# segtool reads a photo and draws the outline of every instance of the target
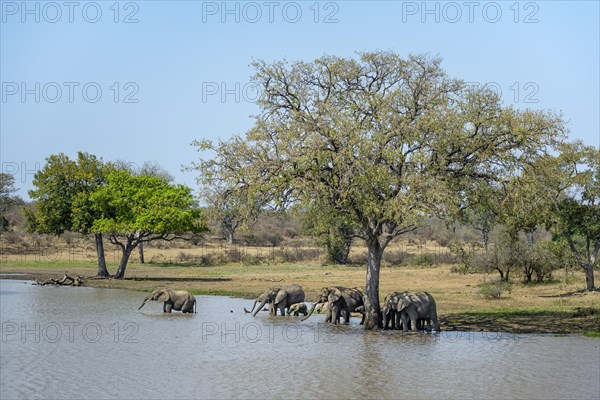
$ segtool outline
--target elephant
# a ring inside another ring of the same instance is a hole
[[[363,293],[356,288],[334,287],[323,287],[320,292],[310,311],[309,315],[304,318],[303,321],[311,316],[318,304],[327,302],[328,308],[325,322],[330,322],[334,324],[338,324],[342,316],[344,319],[344,323],[349,323],[351,312],[355,312],[359,306],[363,306]]]
[[[268,312],[269,310],[269,315],[274,315],[274,310],[273,303],[268,301],[267,292],[265,292],[258,296],[253,306],[252,310],[248,310],[244,307],[245,314],[246,313],[250,313],[255,310],[254,309],[257,303],[267,303],[267,301],[269,305]],[[263,309],[264,312],[267,309]],[[259,310],[261,309],[259,306]]]
[[[434,298],[428,293],[394,292],[387,296],[384,302],[384,307],[382,311],[384,328],[388,327],[391,318],[392,322],[392,327],[396,329],[400,329],[400,325],[405,333],[409,327],[409,319],[412,326],[413,330],[422,329],[426,323],[426,330],[431,331],[431,324],[436,331],[440,330],[437,314],[437,307]]]
[[[399,296],[401,292],[393,292],[385,297],[385,298],[380,311],[380,319],[383,325],[383,329],[401,329],[400,315],[396,313],[395,309],[391,300],[392,297]]]
[[[196,312],[196,300],[194,296],[187,291],[181,290],[177,290],[177,291],[164,288],[162,289],[157,289],[147,296],[138,310],[142,308],[149,300],[158,301],[163,301],[163,312],[167,313],[171,313],[172,310],[181,311],[184,313],[189,313]]]
[[[245,311],[251,313],[254,311],[253,316],[256,316],[259,310],[263,308],[266,303],[270,303],[270,314],[276,317],[278,308],[283,317],[289,311],[289,307],[294,304],[304,302],[305,298],[305,293],[301,286],[295,284],[284,286],[285,287],[276,286],[269,288],[256,299],[251,310],[249,311],[244,308]],[[254,310],[258,301],[260,304],[258,309]],[[271,311],[271,306],[272,308],[272,314]]]
[[[298,316],[300,314],[304,315],[305,317],[308,313],[307,307],[304,302],[299,302],[301,303],[296,303],[291,305],[288,311],[288,315]]]
[[[324,312],[328,310],[328,303],[320,303],[316,305],[315,311],[318,313]]]

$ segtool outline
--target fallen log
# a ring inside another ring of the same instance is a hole
[[[65,275],[60,279],[55,279],[51,278],[40,282],[36,278],[34,284],[42,286],[51,284],[53,285],[76,286],[81,286],[83,283],[83,276],[78,275],[74,278],[65,273]]]

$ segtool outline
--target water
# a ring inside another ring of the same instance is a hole
[[[0,398],[59,398],[63,399],[102,398],[152,399],[165,398],[340,398],[393,399],[402,398],[549,398],[599,399],[600,389],[600,340],[580,337],[561,337],[491,333],[443,332],[439,334],[404,334],[397,332],[364,332],[357,326],[358,318],[350,326],[332,326],[323,324],[324,315],[314,315],[304,323],[293,317],[269,317],[265,311],[254,317],[242,311],[253,302],[225,297],[198,296],[198,313],[194,315],[177,313],[163,315],[161,303],[150,302],[138,312],[144,294],[121,290],[67,287],[35,286],[23,281],[0,280],[0,314],[2,325],[0,368]]]

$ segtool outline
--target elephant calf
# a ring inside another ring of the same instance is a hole
[[[299,314],[303,314],[301,315],[306,316],[308,315],[308,310],[306,304],[303,302],[299,303],[296,303],[290,306],[289,310],[288,311],[288,315],[299,316]]]
[[[142,304],[137,310],[141,309],[149,300],[158,301],[163,301],[163,312],[167,313],[171,313],[172,310],[181,311],[184,313],[189,313],[196,312],[196,299],[192,294],[186,291],[176,291],[168,289],[157,289],[145,298]]]

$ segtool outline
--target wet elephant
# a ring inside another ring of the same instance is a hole
[[[387,327],[391,317],[393,327],[407,331],[409,327],[409,321],[415,331],[425,325],[429,332],[433,327],[436,331],[440,330],[437,314],[437,305],[432,295],[426,292],[421,293],[399,292],[394,292],[386,297],[382,311],[384,327]]]
[[[156,301],[163,301],[163,312],[167,313],[171,313],[172,310],[181,311],[184,313],[189,313],[196,312],[196,299],[192,294],[186,291],[178,291],[162,288],[164,289],[157,289],[145,298],[142,304],[137,310],[141,309],[149,300]]]
[[[301,286],[295,284],[284,286],[285,287],[276,286],[269,288],[256,299],[251,310],[250,311],[243,309],[247,312],[253,312],[254,317],[268,302],[270,305],[270,314],[276,316],[278,308],[282,316],[286,314],[289,310],[289,307],[297,303],[304,302],[305,298],[305,293]],[[254,310],[258,302],[260,302],[258,309]]]
[[[336,287],[323,287],[320,292],[310,311],[308,316],[303,319],[304,320],[311,316],[318,304],[327,303],[328,307],[327,313],[325,321],[337,324],[340,322],[340,318],[344,318],[344,323],[349,323],[350,315],[351,313],[356,311],[359,307],[363,306],[363,293],[356,288]]]

